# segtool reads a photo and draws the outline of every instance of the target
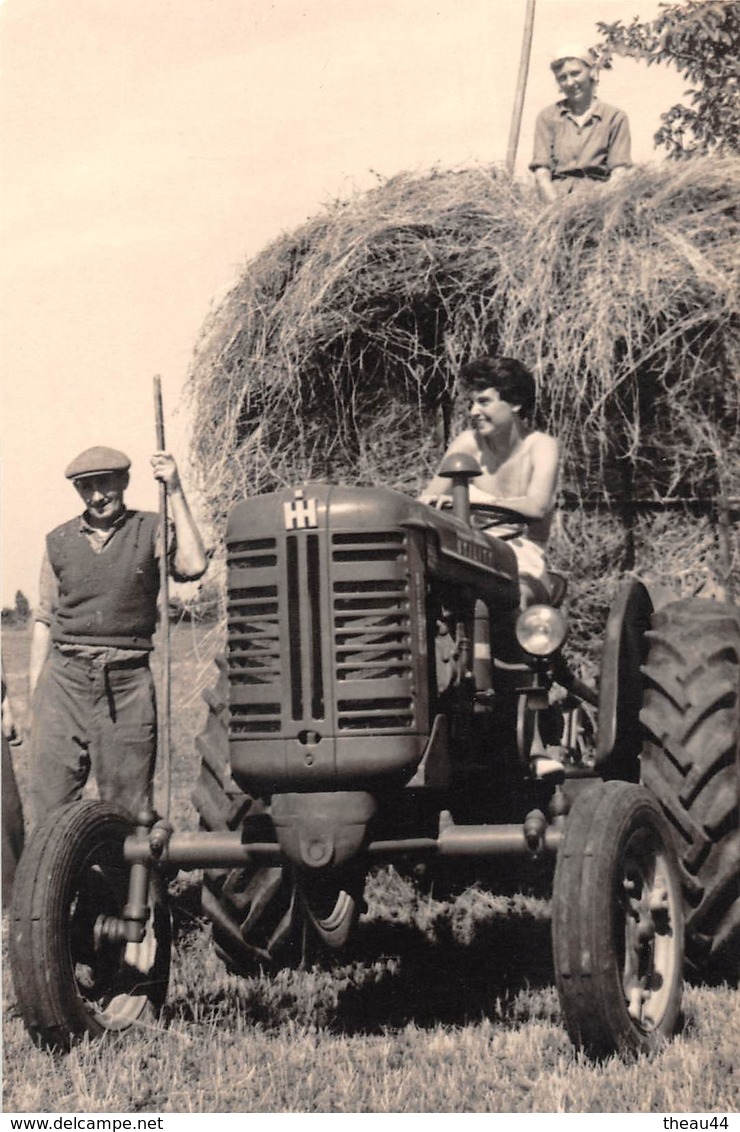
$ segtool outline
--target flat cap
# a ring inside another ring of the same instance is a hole
[[[73,480],[93,475],[103,474],[108,472],[125,471],[131,467],[131,461],[126,454],[118,450],[103,446],[95,446],[80,453],[68,466],[65,471],[66,478]]]

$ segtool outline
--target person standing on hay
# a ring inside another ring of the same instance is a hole
[[[628,118],[623,111],[600,101],[596,96],[595,54],[581,44],[564,46],[556,51],[550,64],[563,98],[540,112],[536,120],[533,159],[528,168],[533,171],[540,196],[548,204],[571,192],[579,183],[617,181],[631,165],[631,142]]]
[[[101,800],[117,802],[133,814],[150,807],[156,749],[156,712],[153,681],[149,661],[157,618],[162,546],[158,514],[127,509],[123,499],[129,480],[130,459],[122,451],[96,446],[78,455],[65,470],[86,507],[83,514],[54,529],[47,537],[40,579],[40,598],[33,629],[30,664],[32,780],[37,822],[57,807],[78,799],[92,769]],[[168,548],[168,570],[176,581],[196,580],[205,572],[208,560],[181,486],[176,462],[168,452],[156,452],[151,459],[154,478],[166,485],[173,529]]]
[[[550,589],[545,560],[545,550],[555,505],[559,471],[559,444],[553,436],[532,428],[530,423],[536,400],[536,386],[532,375],[517,359],[480,357],[461,367],[459,382],[460,391],[470,398],[470,426],[453,440],[444,455],[466,454],[476,458],[482,473],[470,486],[470,502],[476,510],[476,525],[492,537],[506,537],[517,558],[522,606],[550,599]],[[438,507],[451,504],[451,481],[437,473],[419,496],[421,502]],[[506,522],[495,514],[497,507],[516,512],[521,522],[512,517]],[[492,510],[487,522],[486,507]]]

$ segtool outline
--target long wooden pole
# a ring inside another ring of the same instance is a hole
[[[506,169],[509,176],[513,176],[521,127],[523,107],[527,84],[533,34],[535,11],[535,0],[527,0],[523,37],[518,76],[506,158]]]
[[[158,759],[164,773],[164,818],[168,820],[171,801],[171,673],[169,607],[169,573],[168,569],[169,533],[167,486],[160,482],[159,491],[160,538],[161,546],[160,569],[160,589],[162,613],[161,622],[162,668],[161,699],[158,724]],[[157,449],[165,452],[165,438],[161,378],[157,374],[154,378],[154,399]]]

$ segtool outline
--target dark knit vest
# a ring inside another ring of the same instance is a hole
[[[51,627],[52,640],[58,642],[142,649],[150,649],[157,616],[157,599],[160,580],[156,544],[159,516],[150,512],[132,511],[100,553],[95,553],[87,537],[80,529],[80,519],[76,518],[54,529],[47,537],[47,547],[50,563],[59,583],[59,596]]]

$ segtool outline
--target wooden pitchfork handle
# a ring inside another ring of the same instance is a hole
[[[160,561],[160,590],[162,606],[161,631],[162,651],[162,671],[161,700],[158,725],[158,760],[164,771],[164,819],[169,819],[171,800],[171,664],[169,606],[169,533],[167,487],[165,483],[159,482],[159,510],[161,554]],[[161,451],[166,451],[165,442],[161,377],[157,374],[154,378],[154,398],[157,448]]]

